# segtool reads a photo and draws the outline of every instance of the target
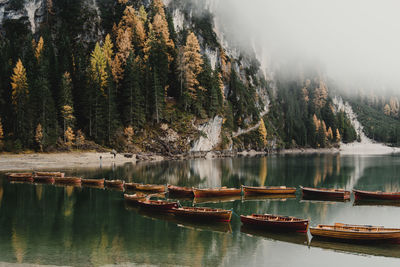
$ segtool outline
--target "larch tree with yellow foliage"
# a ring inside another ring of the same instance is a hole
[[[258,131],[260,135],[261,141],[262,139],[263,147],[264,147],[268,144],[267,137],[267,132],[264,121],[261,117],[260,122],[260,127],[259,125]]]
[[[203,59],[200,53],[200,46],[197,38],[192,31],[187,37],[186,44],[183,49],[182,58],[179,62],[181,63],[179,68],[183,75],[184,93],[183,91],[185,107],[188,108],[189,104],[197,99],[198,90],[206,90],[199,86],[198,76],[202,70]]]
[[[13,70],[13,73],[11,77],[11,95],[12,105],[14,109],[15,114],[14,127],[14,133],[19,141],[23,146],[29,146],[29,131],[31,130],[29,127],[29,114],[27,109],[28,107],[29,94],[26,70],[22,63],[21,59],[18,60]]]

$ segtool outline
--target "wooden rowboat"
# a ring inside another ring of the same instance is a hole
[[[241,189],[234,188],[230,188],[222,187],[223,188],[219,188],[201,189],[193,188],[193,192],[195,197],[197,198],[210,197],[219,197],[226,196],[241,195]]]
[[[138,183],[125,183],[124,186],[126,190],[136,190],[136,185],[137,187]]]
[[[244,186],[243,184],[242,188],[243,188],[244,195],[261,194],[295,194],[296,192],[296,188],[292,187],[280,186],[270,186],[260,187]]]
[[[80,185],[82,179],[79,177],[57,177],[53,179],[55,179],[55,183],[58,184],[65,184]]]
[[[336,189],[316,188],[305,187],[299,186],[302,190],[303,198],[308,199],[306,198],[313,199],[336,199],[349,200],[350,198],[350,191],[347,191],[343,189]]]
[[[179,197],[194,197],[193,188],[187,187],[182,187],[171,185],[167,185],[168,190],[170,195],[172,196]]]
[[[35,172],[34,175],[37,176],[50,176],[63,178],[65,175],[65,173],[59,172]]]
[[[124,199],[131,204],[138,204],[138,201],[141,200],[146,200],[147,195],[141,193],[137,193],[132,195],[128,194],[124,194]]]
[[[102,179],[82,179],[81,181],[83,185],[91,185],[100,186],[104,185],[105,178],[104,180],[104,178]]]
[[[216,209],[200,207],[181,207],[179,208],[175,208],[173,209],[174,215],[183,218],[196,220],[211,221],[228,222],[230,221],[232,216],[232,210]]]
[[[124,187],[124,181],[122,180],[105,180],[104,183],[107,187],[111,187],[123,189]]]
[[[52,176],[34,176],[33,178],[35,183],[42,183],[51,184],[55,183],[55,178]]]
[[[310,231],[313,236],[327,238],[351,241],[373,241],[392,240],[396,240],[400,239],[400,229],[394,228],[386,228],[382,226],[356,225],[353,225],[338,223],[333,224],[335,225],[319,225],[315,227],[310,227]]]
[[[268,214],[254,214],[246,216],[242,215],[240,216],[242,224],[248,227],[253,227],[261,229],[270,230],[276,230],[289,232],[293,231],[294,232],[307,232],[308,227],[309,223],[309,220],[296,218],[295,217],[274,215]]]
[[[400,200],[400,192],[390,192],[372,191],[368,191],[354,190],[353,188],[354,197],[355,195],[355,200]]]
[[[173,202],[160,200],[151,200],[145,199],[147,200],[138,200],[138,205],[142,208],[143,208],[160,212],[172,212],[172,209],[178,207],[178,203],[177,202]]]
[[[165,192],[165,187],[164,185],[146,184],[142,184],[136,183],[138,184],[133,185],[132,184],[130,189],[133,189],[137,191],[155,192]]]
[[[34,180],[32,174],[33,173],[11,173],[7,174],[9,181],[26,182],[33,182]]]

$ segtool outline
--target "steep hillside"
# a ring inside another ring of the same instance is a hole
[[[224,36],[223,28],[213,14],[213,1],[156,0],[152,1],[102,0],[57,1],[45,0],[5,0],[0,2],[1,42],[0,58],[3,63],[0,67],[0,119],[0,149],[10,151],[30,149],[40,150],[99,149],[98,145],[132,152],[147,151],[171,154],[200,150],[227,149],[245,149],[270,150],[288,147],[327,147],[336,145],[341,141],[349,142],[355,139],[354,131],[345,114],[334,110],[324,77],[320,74],[296,75],[289,79],[283,75],[267,76],[268,70],[261,66],[256,51],[244,51],[233,45]]]

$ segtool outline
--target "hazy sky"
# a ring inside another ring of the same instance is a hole
[[[265,53],[263,57],[267,59],[270,65],[294,60],[308,62],[319,62],[328,75],[338,81],[365,81],[363,86],[372,83],[381,85],[385,84],[394,87],[399,87],[395,90],[400,93],[400,0],[394,0],[246,0],[210,0],[217,1],[217,15],[220,21],[237,41],[250,46],[253,39],[257,46],[262,47]]]

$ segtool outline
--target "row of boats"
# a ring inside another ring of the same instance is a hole
[[[32,173],[12,173],[6,174],[11,181],[29,182],[56,183],[71,185],[85,184],[95,186],[104,186],[130,191],[136,191],[136,194],[123,194],[126,202],[152,212],[161,213],[168,213],[183,219],[206,222],[230,222],[232,217],[232,210],[203,207],[189,207],[181,206],[179,201],[161,200],[152,200],[152,196],[160,196],[167,192],[171,198],[191,197],[198,198],[206,198],[247,195],[288,195],[296,193],[296,188],[283,186],[265,187],[242,186],[241,188],[229,188],[225,187],[202,189],[191,187],[182,187],[171,185],[163,185],[132,183],[127,183],[122,180],[86,179],[75,177],[67,177],[61,172],[36,172]],[[306,233],[310,230],[311,235],[320,237],[354,241],[400,240],[400,229],[394,228],[386,228],[382,226],[356,225],[337,223],[333,225],[318,225],[314,227],[309,227],[309,220],[287,216],[267,214],[254,214],[250,215],[240,215],[240,220],[244,226],[261,229],[284,232],[301,232]],[[300,186],[304,198],[344,200],[350,199],[351,192],[341,189],[310,188]],[[400,200],[400,193],[374,192],[353,190],[356,199]]]

